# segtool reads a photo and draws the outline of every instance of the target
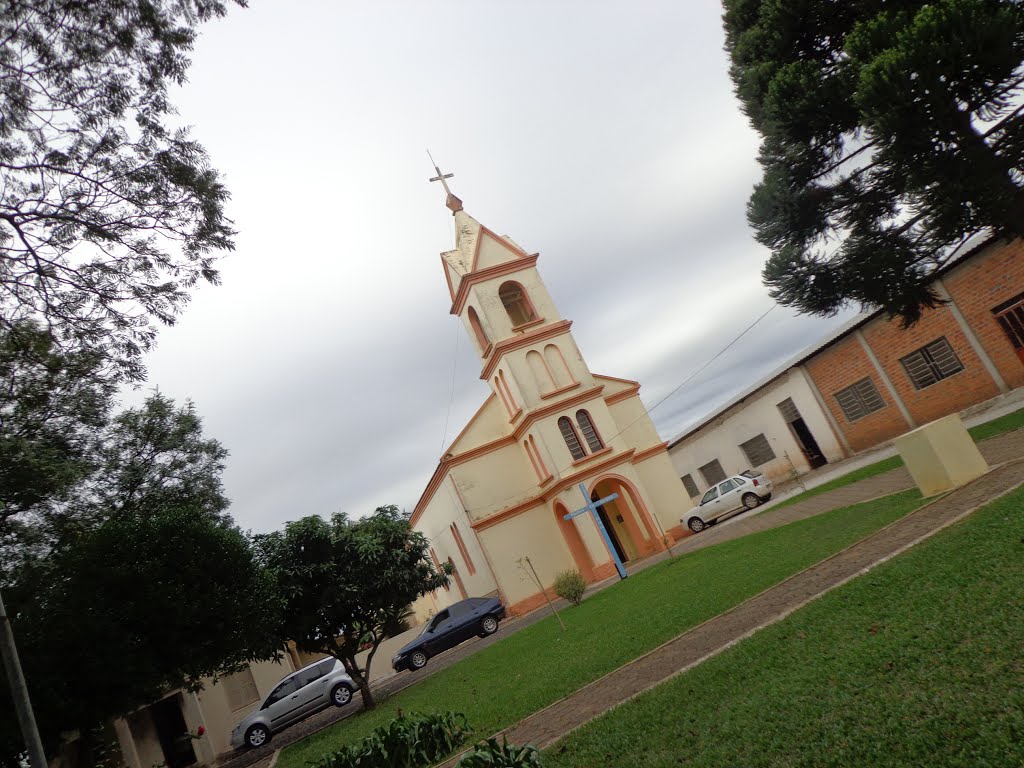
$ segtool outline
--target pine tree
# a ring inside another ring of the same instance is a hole
[[[804,312],[829,315],[851,302],[882,309],[910,324],[942,301],[929,286],[929,275],[963,249],[965,242],[982,233],[1012,238],[1024,232],[1024,131],[1022,95],[1024,50],[1024,4],[1010,0],[949,0],[905,2],[888,0],[725,0],[724,25],[733,81],[746,114],[762,136],[760,161],[765,173],[748,202],[748,219],[759,241],[772,250],[762,276],[775,300]]]

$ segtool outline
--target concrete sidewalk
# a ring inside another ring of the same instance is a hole
[[[809,602],[906,550],[989,502],[1024,484],[1024,460],[1019,459],[1000,466],[966,486],[933,501],[859,542],[687,632],[497,734],[514,744],[532,744],[540,748],[546,748],[590,720],[664,681],[687,670],[737,643],[765,626],[779,621]],[[442,764],[443,768],[453,768],[460,755]]]

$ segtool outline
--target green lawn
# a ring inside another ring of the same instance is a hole
[[[564,634],[550,617],[522,630],[381,703],[376,711],[359,714],[283,750],[277,765],[281,768],[298,768],[342,744],[364,737],[371,729],[393,718],[399,709],[406,712],[452,710],[464,712],[479,735],[485,736],[517,721],[690,628],[722,612],[905,515],[922,503],[917,490],[846,508],[694,552],[654,566],[589,597],[581,606],[561,612],[568,629]]]
[[[773,508],[778,509],[821,494],[883,473],[904,465],[900,456],[894,456],[866,466],[782,501]],[[1024,427],[1024,408],[998,418],[989,422],[972,427],[968,431],[972,438],[977,442]]]
[[[641,768],[676,766],[962,766],[968,768],[1024,765],[1024,511],[1024,490],[1019,490],[894,560],[836,590],[709,661],[586,725],[546,751],[544,768],[622,766]]]

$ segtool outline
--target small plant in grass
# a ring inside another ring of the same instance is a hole
[[[580,571],[574,569],[560,572],[556,575],[554,583],[554,591],[560,597],[567,600],[574,605],[579,605],[582,601],[586,586],[585,581]]]
[[[519,746],[508,744],[504,737],[500,745],[497,739],[492,737],[477,744],[474,749],[459,761],[457,768],[542,768],[540,753],[533,745]]]
[[[310,764],[318,768],[426,768],[445,758],[463,744],[471,731],[463,714],[449,712],[429,715],[417,714],[401,715],[386,725],[378,727],[368,736],[359,742],[346,745],[340,749],[326,755]]]

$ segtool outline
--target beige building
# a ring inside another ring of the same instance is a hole
[[[283,677],[322,656],[301,654],[292,647],[280,661],[257,662],[238,672],[214,682],[208,679],[203,681],[203,689],[197,693],[178,689],[158,701],[114,721],[114,728],[126,768],[154,768],[160,766],[175,768],[211,763],[219,756],[231,751],[230,735],[235,725],[253,710]]]
[[[577,567],[589,582],[604,578],[615,572],[610,552],[589,514],[566,521],[563,516],[585,504],[578,486],[582,483],[594,501],[616,492],[619,498],[604,505],[601,514],[614,546],[625,564],[665,548],[667,538],[680,533],[679,516],[690,505],[663,443],[640,400],[638,382],[591,373],[571,333],[572,321],[561,317],[537,270],[538,254],[530,254],[506,236],[499,236],[466,213],[459,199],[449,193],[447,203],[456,221],[456,247],[440,256],[452,303],[450,311],[461,319],[481,359],[481,376],[493,391],[442,457],[412,516],[413,525],[431,541],[435,562],[451,562],[455,571],[452,587],[421,599],[415,607],[419,618],[463,597],[497,593],[512,613],[521,613],[543,603],[543,594],[523,567],[527,557],[547,589],[558,572]]]

